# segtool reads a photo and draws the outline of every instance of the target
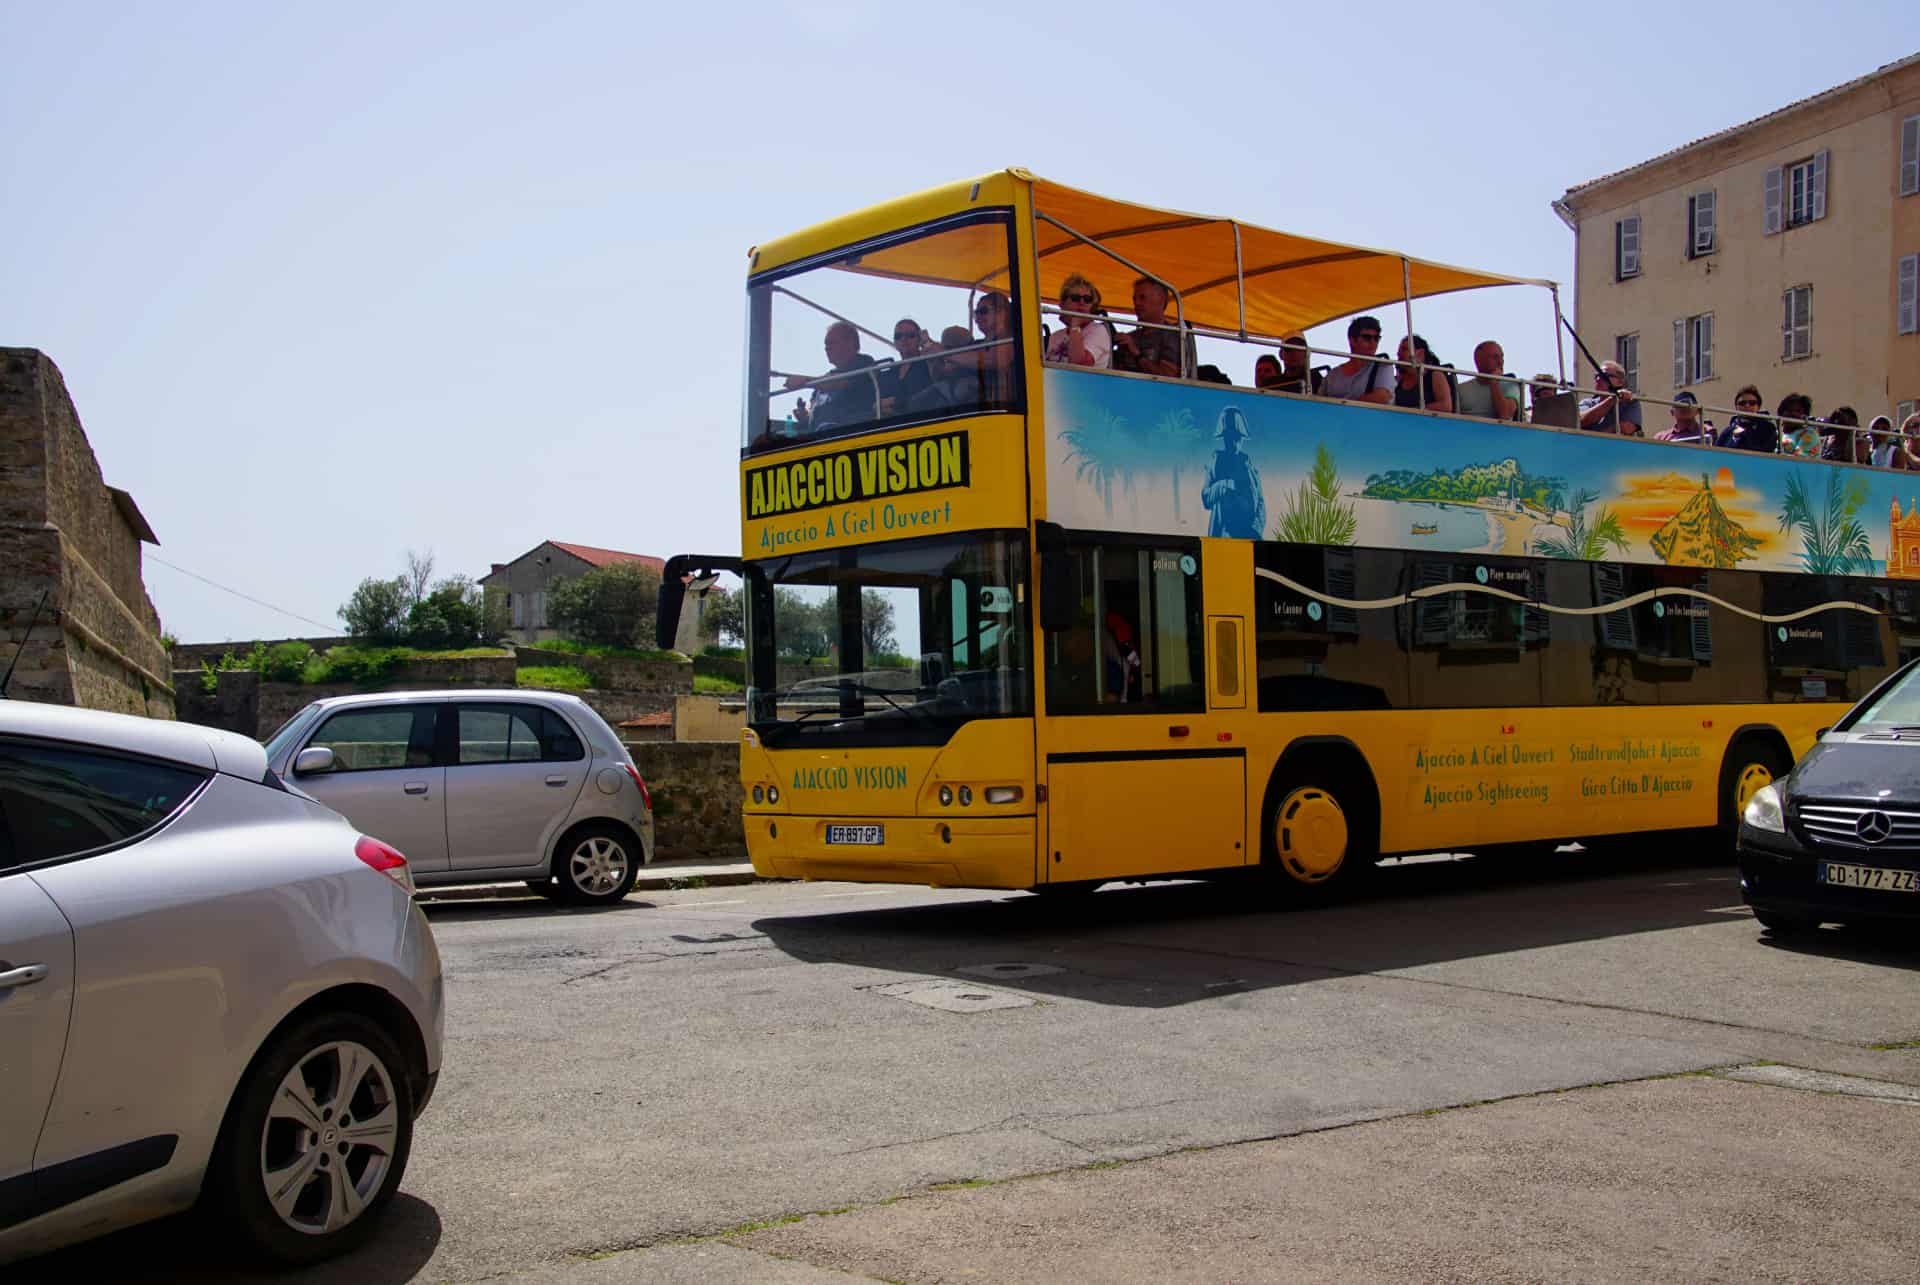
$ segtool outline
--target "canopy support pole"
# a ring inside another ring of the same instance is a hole
[[[1242,252],[1241,231],[1236,220],[1232,225],[1234,242],[1236,294],[1238,310],[1238,332],[1240,341],[1244,342],[1248,339],[1246,320],[1246,304],[1244,290],[1244,269]]]
[[[1564,342],[1562,334],[1562,324],[1563,316],[1560,303],[1557,282],[1549,282],[1548,287],[1551,295],[1555,319],[1554,331],[1556,340],[1556,354],[1558,365],[1558,377],[1561,384],[1565,385],[1567,381]]]
[[[1403,301],[1408,339],[1409,355],[1415,361],[1418,404],[1423,412],[1426,408],[1426,385],[1427,371],[1424,363],[1419,362],[1413,341],[1414,330],[1411,306],[1410,262],[1405,256],[1401,256],[1403,275]]]

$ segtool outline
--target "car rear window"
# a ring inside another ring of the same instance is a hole
[[[577,735],[562,717],[543,707],[513,703],[483,704],[462,703],[458,709],[458,763],[466,765],[523,761],[577,761],[585,756],[585,748]]]
[[[179,810],[210,774],[178,765],[96,751],[29,743],[0,742],[0,869],[83,853],[119,844],[153,830]]]

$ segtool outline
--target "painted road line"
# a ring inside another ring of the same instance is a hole
[[[1715,1072],[1719,1077],[1738,1081],[1819,1092],[1871,1098],[1920,1106],[1920,1087],[1848,1075],[1815,1071],[1784,1065],[1756,1065]]]

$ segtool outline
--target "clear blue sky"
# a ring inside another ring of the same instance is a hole
[[[161,538],[146,578],[166,628],[189,642],[319,632],[318,628],[199,584],[155,556],[328,626],[362,576],[398,574],[405,549],[433,550],[441,569],[477,575],[549,538],[655,553],[736,549],[742,283],[750,244],[922,186],[1015,164],[1096,191],[1522,275],[1570,279],[1573,240],[1547,204],[1568,187],[1859,75],[1920,48],[1909,4],[1423,5],[1418,7],[919,4],[463,5],[53,5],[0,0],[6,74],[0,77],[0,344],[41,347],[62,367],[108,481],[131,490]],[[1477,338],[1500,336],[1515,372],[1553,369],[1550,308],[1540,292],[1502,291],[1416,307],[1416,324],[1444,358],[1465,364]]]

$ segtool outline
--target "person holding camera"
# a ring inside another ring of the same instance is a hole
[[[1756,386],[1749,384],[1736,391],[1734,400],[1735,414],[1715,440],[1715,446],[1775,454],[1778,447],[1778,431],[1776,423],[1764,414],[1762,397]]]

